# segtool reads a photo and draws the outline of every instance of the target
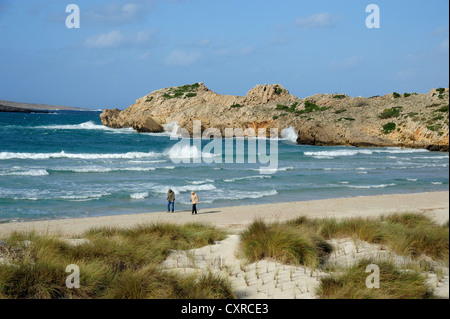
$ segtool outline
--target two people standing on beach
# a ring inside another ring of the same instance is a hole
[[[168,207],[168,213],[172,212],[173,213],[174,213],[175,195],[175,193],[170,189],[169,188],[167,197]],[[191,194],[192,210],[192,215],[197,214],[198,214],[197,210],[197,206],[199,202],[198,195],[193,191],[192,190]]]

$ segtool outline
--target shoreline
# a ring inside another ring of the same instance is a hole
[[[3,238],[14,232],[23,232],[34,231],[38,233],[53,234],[68,236],[76,236],[94,227],[133,227],[141,224],[162,222],[166,223],[183,224],[195,222],[208,223],[227,230],[239,230],[259,218],[267,222],[291,220],[301,216],[314,218],[376,217],[382,215],[407,212],[422,213],[431,218],[439,224],[443,224],[449,220],[449,191],[436,192],[380,195],[295,202],[213,208],[200,209],[198,216],[192,216],[190,211],[180,211],[170,214],[164,212],[136,214],[116,215],[70,219],[20,222],[0,224],[0,238]]]

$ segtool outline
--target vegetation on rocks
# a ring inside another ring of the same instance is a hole
[[[391,122],[389,123],[388,123],[384,125],[383,126],[383,133],[387,135],[388,134],[395,130],[397,126],[395,123]]]
[[[170,89],[162,96],[166,99],[172,99],[186,97],[194,97],[197,95],[193,92],[199,88],[199,83],[197,83],[190,85],[186,85]]]

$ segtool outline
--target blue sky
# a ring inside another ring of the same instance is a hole
[[[272,1],[264,0],[73,0],[0,0],[0,99],[16,101],[93,108],[126,108],[139,98],[159,88],[203,81],[210,89],[222,94],[244,95],[257,84],[278,83],[300,98],[319,93],[344,93],[354,96],[383,95],[394,91],[424,93],[435,87],[449,87],[449,2],[445,0],[422,1],[412,0],[325,0],[311,1],[289,0]],[[76,3],[81,9],[81,29],[66,29],[66,5]],[[365,22],[368,15],[365,9],[372,2],[380,7],[381,25],[380,29],[368,29]]]

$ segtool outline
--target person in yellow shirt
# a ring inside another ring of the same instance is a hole
[[[197,205],[199,202],[198,196],[193,190],[191,193],[191,201],[193,206],[192,209],[192,215],[197,214]]]

